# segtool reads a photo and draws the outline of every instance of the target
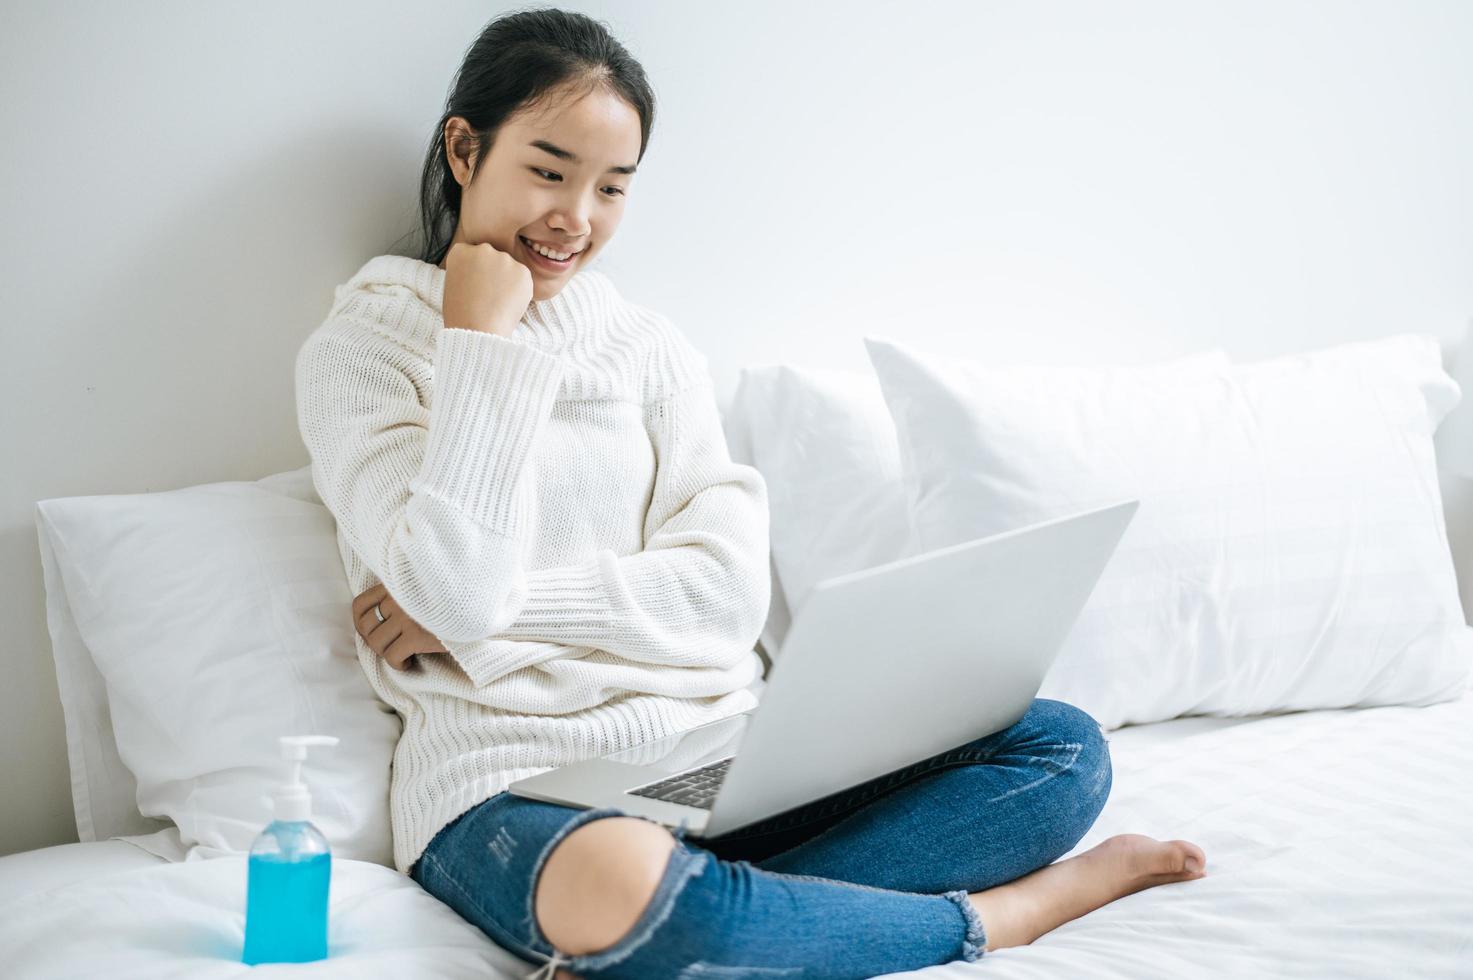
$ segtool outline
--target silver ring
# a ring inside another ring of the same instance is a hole
[[[385,623],[386,619],[382,613],[378,602],[374,604],[373,610],[379,623]]]

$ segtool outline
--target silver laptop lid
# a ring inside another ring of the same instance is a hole
[[[831,794],[1014,724],[1026,711],[1140,503],[1129,500],[955,545],[820,582],[796,613],[781,651],[774,658],[759,708],[750,718],[704,831],[708,837]]]

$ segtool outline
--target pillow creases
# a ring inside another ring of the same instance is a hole
[[[48,612],[57,658],[68,731],[80,832],[122,837],[173,861],[244,852],[273,815],[265,796],[290,776],[277,737],[296,734],[334,734],[340,743],[310,751],[301,771],[313,797],[313,818],[340,857],[393,866],[388,797],[391,761],[402,727],[398,715],[375,696],[358,662],[350,611],[352,598],[339,552],[335,523],[312,489],[309,466],[251,481],[215,483],[162,492],[55,498],[37,502],[37,523],[54,575],[48,577]],[[136,801],[103,799],[131,785],[143,823],[124,814]],[[105,699],[112,731],[97,726],[96,709]],[[101,768],[109,758],[120,759],[131,777]],[[124,835],[162,822],[165,833]],[[105,816],[110,826],[93,826],[93,814]]]
[[[1229,716],[1311,709],[1440,702],[1462,695],[1473,663],[1473,637],[1460,606],[1439,487],[1432,435],[1462,394],[1442,367],[1438,342],[1430,336],[1404,334],[1237,365],[1219,351],[1158,364],[1085,366],[999,365],[927,355],[891,339],[864,339],[895,428],[914,548],[935,549],[1130,498],[1142,502],[1038,692],[1082,707],[1107,729],[1192,715]]]

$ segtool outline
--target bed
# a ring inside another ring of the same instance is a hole
[[[1049,932],[1030,945],[894,976],[977,977],[1473,977],[1473,690],[1429,703],[1189,716],[1108,725],[1115,784],[1099,820],[1066,858],[1120,832],[1192,840],[1208,854],[1207,877],[1138,892]],[[69,578],[66,563],[87,559],[77,521],[84,498],[45,501],[38,514],[53,648],[66,716],[79,842],[0,857],[0,942],[8,977],[206,977],[243,975],[246,858],[241,845],[256,828],[165,819],[172,803],[150,787],[175,782],[140,754],[144,740],[123,682],[149,665],[128,660],[128,623],[95,632],[96,614],[74,606],[108,586],[179,564],[167,546],[148,553],[149,568],[126,564],[90,566],[85,589]],[[323,821],[334,844],[328,960],[292,968],[321,977],[523,976],[536,967],[507,952],[395,869],[386,857],[380,828],[352,825],[353,799],[374,799],[382,785],[344,782],[325,796]],[[230,522],[260,531],[264,513],[285,531],[232,545],[252,548],[254,579],[231,588],[264,595],[280,568],[292,568],[294,598],[271,616],[278,631],[291,615],[310,617],[304,635],[330,629],[316,620],[349,598],[333,579],[341,571],[304,469],[245,484],[215,484],[189,498],[157,494],[84,500],[116,527],[142,528],[165,512],[186,547],[197,548],[202,529],[223,523],[220,510],[204,510],[196,528],[179,519],[181,500],[232,508]],[[348,634],[323,640],[323,659],[343,686],[311,710],[361,696]],[[784,566],[774,538],[775,603],[763,647],[779,651],[797,566]],[[1445,512],[1458,561],[1466,562],[1467,479],[1444,475]],[[383,714],[354,707],[366,743],[381,753],[393,738]],[[732,455],[760,463],[760,432],[732,423]],[[166,656],[188,657],[196,634],[189,631]],[[849,560],[874,562],[872,551]]]
[[[1241,719],[1185,718],[1110,732],[1115,787],[1098,821],[1071,855],[1121,831],[1194,840],[1209,854],[1209,875],[1199,881],[1147,889],[1060,927],[1026,947],[993,951],[975,964],[952,963],[894,976],[1049,978],[1064,976],[1123,978],[1198,976],[1455,977],[1473,975],[1473,779],[1473,696],[1440,705],[1305,712]],[[253,968],[242,965],[244,857],[172,863],[121,840],[67,844],[0,859],[0,941],[11,977],[85,976],[103,963],[112,977],[242,977]],[[294,969],[320,977],[484,976],[519,978],[534,967],[502,950],[403,875],[375,863],[338,859],[332,881],[330,959]]]

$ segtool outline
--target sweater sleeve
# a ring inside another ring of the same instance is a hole
[[[644,417],[656,456],[656,476],[645,520],[643,551],[622,557],[605,548],[578,564],[534,570],[525,575],[525,603],[501,636],[602,649],[627,660],[666,665],[729,668],[750,655],[765,623],[770,599],[768,499],[765,481],[756,469],[730,460],[712,383],[702,367],[695,382],[646,406]]]
[[[299,429],[311,457],[314,486],[351,545],[409,616],[441,640],[452,653],[478,650],[480,640],[510,623],[524,600],[522,556],[528,490],[523,475],[556,397],[564,367],[556,357],[500,335],[458,328],[441,329],[434,355],[435,397],[426,410],[406,369],[409,353],[375,333],[332,321],[308,339],[296,357],[296,382]]]

